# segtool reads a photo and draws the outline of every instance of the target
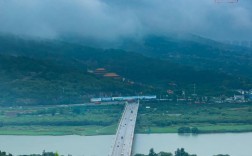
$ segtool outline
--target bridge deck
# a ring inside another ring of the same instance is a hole
[[[111,152],[109,156],[130,156],[131,154],[133,142],[134,134],[135,127],[139,103],[128,103],[126,105],[121,119],[116,133],[114,144],[112,147]]]

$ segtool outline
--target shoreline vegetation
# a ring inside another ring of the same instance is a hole
[[[38,136],[62,136],[71,135],[88,136],[109,135],[114,135],[115,133],[116,127],[114,124],[113,126],[103,127],[78,127],[80,126],[74,127],[69,126],[65,127],[55,127],[47,126],[49,127],[31,126],[33,127],[27,126],[14,126],[2,128],[0,128],[0,135],[17,135]],[[208,129],[208,126],[206,126],[206,130],[202,130],[201,132],[196,134],[194,133],[183,133],[181,134],[176,131],[176,129],[170,129],[170,127],[165,128],[155,127],[150,128],[152,132],[146,132],[146,129],[142,129],[141,131],[136,131],[135,135],[136,134],[168,134],[168,133],[172,134],[185,135],[198,135],[209,134],[230,133],[247,133],[252,132],[252,126],[252,125],[240,125],[242,126],[236,125],[238,126],[230,126],[230,127],[230,129],[219,129],[219,126],[214,127],[214,125],[211,129],[213,130]],[[225,128],[229,127],[229,126],[223,126],[223,128]],[[248,127],[251,128],[251,129],[246,128]]]
[[[134,156],[198,156],[195,154],[190,154],[187,152],[186,152],[184,148],[178,148],[174,153],[174,155],[172,153],[168,152],[160,151],[162,152],[156,153],[152,147],[149,151],[149,154],[146,155],[142,154],[135,154]],[[219,154],[217,155],[213,155],[216,156],[230,156],[227,154]]]
[[[66,135],[79,135],[83,136],[106,135],[113,135],[116,131],[118,122],[120,119],[123,108],[124,105],[120,104],[116,105],[95,105],[55,107],[0,107],[0,135],[53,135],[57,136]],[[139,108],[136,129],[136,134],[169,133],[178,133],[182,135],[191,134],[220,133],[229,133],[252,132],[252,103],[224,104],[189,104],[166,102],[142,102]]]
[[[174,155],[172,153],[168,152],[164,152],[162,151],[158,153],[155,152],[153,148],[152,147],[149,151],[149,154],[146,155],[142,154],[135,154],[134,156],[198,156],[195,154],[190,154],[187,152],[186,152],[184,148],[178,148],[174,153]],[[60,155],[57,151],[56,153],[52,152],[46,152],[44,150],[42,154],[38,154],[22,155],[18,155],[21,156],[60,156]],[[5,152],[0,150],[0,156],[13,156],[12,154]],[[216,156],[230,156],[227,154],[219,154],[217,155],[213,155]],[[63,156],[62,154],[61,156]]]

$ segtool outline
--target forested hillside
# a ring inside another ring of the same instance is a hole
[[[117,47],[133,51],[152,57],[159,58],[183,65],[188,65],[194,68],[202,70],[211,70],[220,72],[232,75],[248,77],[252,77],[252,49],[233,45],[225,44],[198,36],[186,34],[172,34],[174,35],[160,36],[154,35],[150,35],[145,37],[140,40],[132,39],[126,39],[121,42]]]
[[[1,73],[0,82],[0,105],[33,104],[48,104],[46,105],[55,104],[80,103],[88,101],[90,97],[95,96],[99,96],[99,94],[114,94],[118,93],[125,94],[133,94],[138,91],[141,90],[148,92],[148,88],[137,85],[130,85],[119,80],[116,80],[100,77],[87,73],[86,69],[83,70],[65,65],[59,65],[55,63],[48,60],[39,60],[26,57],[17,56],[8,56],[0,55],[0,75]]]
[[[70,43],[54,40],[34,40],[5,35],[0,36],[0,50],[1,96],[1,104],[45,104],[74,103],[84,101],[93,96],[118,95],[134,95],[139,93],[148,94],[160,94],[170,88],[169,83],[176,84],[173,88],[175,90],[190,89],[194,83],[197,83],[198,93],[206,95],[218,95],[231,93],[233,89],[246,88],[251,88],[251,83],[249,79],[223,73],[216,71],[195,69],[191,67],[179,65],[170,61],[146,57],[140,54],[120,50],[106,49],[98,49]],[[116,80],[95,75],[86,71],[103,67],[108,71],[118,73],[121,77],[134,83],[129,84],[121,80]]]

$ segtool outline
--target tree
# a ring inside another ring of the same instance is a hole
[[[178,129],[178,133],[191,133],[191,131],[190,127],[181,127]]]
[[[157,154],[159,155],[157,156],[173,156],[172,153],[163,152],[161,152]]]
[[[198,134],[199,133],[199,129],[197,127],[193,127],[191,130],[191,133]]]
[[[79,108],[74,108],[73,111],[73,113],[78,114],[82,113],[81,112],[81,109]]]
[[[177,151],[175,151],[175,156],[197,156],[195,155],[191,155],[184,150],[184,148],[180,148],[182,149],[177,149]]]
[[[8,154],[7,153],[3,151],[0,151],[0,156],[14,156],[11,154],[6,155]]]
[[[53,116],[55,116],[56,112],[56,109],[52,109],[51,114]]]
[[[147,156],[157,156],[157,154],[155,153],[153,148],[151,148],[149,152],[149,155]]]
[[[4,126],[3,122],[0,122],[0,127],[3,127]]]

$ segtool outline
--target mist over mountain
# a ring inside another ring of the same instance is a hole
[[[172,83],[178,84],[178,90],[191,88],[192,84],[197,83],[199,91],[209,95],[225,93],[230,94],[235,89],[244,88],[248,89],[251,85],[252,69],[252,49],[248,48],[226,44],[217,41],[226,40],[251,41],[252,31],[252,2],[246,0],[235,3],[217,3],[213,0],[190,1],[180,0],[173,1],[157,0],[132,0],[126,1],[108,0],[10,0],[8,1],[0,1],[0,52],[1,56],[0,71],[4,76],[1,81],[5,91],[5,95],[9,101],[36,101],[42,101],[48,97],[52,103],[67,101],[67,98],[73,98],[75,102],[83,100],[83,96],[91,92],[91,96],[98,95],[102,92],[117,93],[121,90],[122,94],[129,95],[141,90],[146,93],[165,92],[168,88],[167,84]],[[105,68],[109,71],[116,73],[130,82],[134,82],[133,86],[121,81],[116,81],[93,75],[88,72],[101,67]],[[69,95],[62,98],[61,85],[67,86]],[[51,86],[51,92],[47,92],[47,88],[42,86]],[[26,98],[27,92],[31,92],[33,96]],[[53,102],[53,95],[58,95]],[[76,75],[72,80],[71,75]],[[37,95],[43,95],[40,99]]]
[[[135,37],[140,38],[145,35],[154,34],[160,35],[172,33],[189,33],[198,35],[217,40],[251,40],[252,32],[252,2],[248,0],[243,0],[233,4],[227,3],[217,3],[213,0],[190,1],[180,0],[173,1],[161,0],[131,0],[127,1],[107,0],[52,0],[10,0],[0,2],[0,32],[46,38],[55,38],[67,34],[76,34],[83,37],[114,41],[122,37]]]
[[[61,40],[82,45],[86,45],[95,47],[104,48],[125,49],[123,50],[139,53],[148,57],[156,58],[164,60],[168,60],[174,63],[183,65],[190,66],[198,70],[210,70],[222,72],[230,75],[243,76],[248,77],[248,78],[252,77],[252,49],[250,48],[224,43],[216,41],[206,38],[191,34],[183,33],[170,33],[166,35],[159,35],[151,34],[141,38],[131,37],[127,37],[121,38],[114,42],[110,41],[99,40],[87,38],[84,38],[80,36],[71,35],[67,36],[62,36]]]

